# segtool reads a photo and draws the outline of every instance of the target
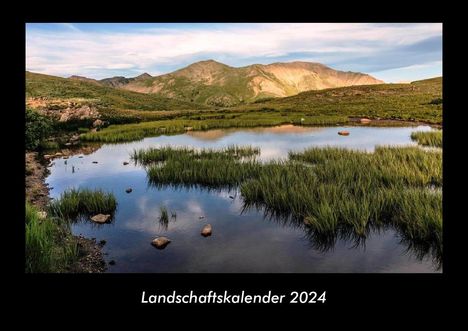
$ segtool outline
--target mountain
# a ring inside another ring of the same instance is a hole
[[[257,64],[236,68],[211,60],[194,63],[184,68],[168,74],[152,77],[148,75],[142,75],[135,78],[116,77],[99,81],[110,86],[142,93],[150,93],[172,98],[177,98],[183,100],[217,106],[232,106],[240,103],[255,101],[261,99],[291,96],[305,91],[347,86],[361,85],[382,84],[383,82],[369,75],[360,73],[339,71],[318,63],[303,62],[276,63],[265,65]]]

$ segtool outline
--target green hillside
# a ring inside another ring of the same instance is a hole
[[[145,94],[103,86],[80,80],[63,78],[28,72],[26,74],[26,98],[33,98],[68,99],[86,99],[99,108],[116,110],[120,109],[125,110],[152,111],[185,110],[197,110],[208,109],[209,106],[194,103],[160,96],[151,94]]]
[[[306,112],[310,115],[361,117],[423,121],[433,123],[442,123],[442,77],[412,82],[408,84],[386,84],[354,86],[304,92],[294,96],[269,100],[252,104],[236,107],[231,111],[269,111]]]

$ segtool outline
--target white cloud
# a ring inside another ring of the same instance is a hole
[[[195,26],[189,29],[164,29],[158,28],[124,32],[97,31],[91,32],[79,30],[78,25],[64,23],[69,30],[51,31],[27,28],[26,63],[27,70],[65,76],[76,74],[90,74],[97,78],[104,78],[106,71],[127,69],[137,72],[156,70],[158,66],[175,65],[183,59],[189,60],[194,57],[212,54],[220,54],[236,58],[264,57],[265,58],[282,56],[294,52],[345,53],[364,54],[368,55],[383,49],[416,43],[430,37],[441,35],[442,24],[384,25],[354,24],[229,24],[222,28],[214,28],[210,30]]]

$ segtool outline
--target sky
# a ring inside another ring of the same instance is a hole
[[[211,59],[236,67],[258,63],[263,64],[298,61],[319,62],[337,70],[363,72],[387,82],[408,82],[442,75],[442,23],[155,23],[26,23],[26,70],[63,77],[78,75],[96,79],[118,76],[133,77],[146,72],[152,75],[165,74],[184,67],[194,62]]]

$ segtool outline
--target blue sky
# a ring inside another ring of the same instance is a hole
[[[241,23],[115,23],[111,24],[87,23],[27,23],[26,28],[26,70],[65,77],[79,75],[99,79],[116,75],[131,77],[147,72],[153,75],[168,73],[200,60],[212,59],[236,67],[257,63],[266,64],[277,62],[304,61],[319,62],[338,70],[363,72],[388,82],[412,81],[442,75],[442,23],[436,23]]]

